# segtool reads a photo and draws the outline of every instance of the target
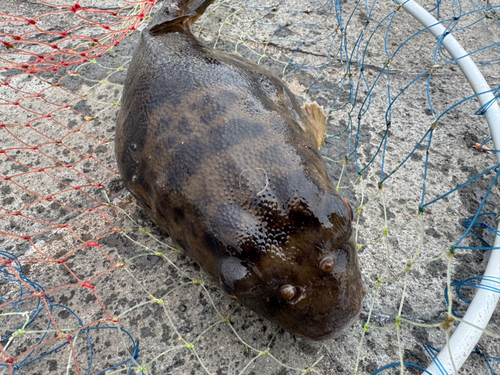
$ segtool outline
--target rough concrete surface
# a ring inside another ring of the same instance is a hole
[[[113,146],[114,126],[127,66],[140,36],[137,31],[100,58],[80,65],[29,75],[15,69],[0,70],[0,77],[10,85],[0,86],[0,123],[9,125],[0,128],[0,182],[0,251],[4,260],[8,252],[21,260],[18,268],[7,263],[0,295],[5,302],[0,311],[1,347],[0,374],[9,374],[6,358],[13,357],[19,365],[32,348],[36,349],[15,374],[87,374],[110,373],[187,374],[297,374],[314,371],[323,374],[369,374],[391,363],[402,361],[426,367],[430,361],[424,343],[440,349],[446,342],[445,330],[439,326],[448,311],[444,296],[449,262],[445,256],[466,230],[461,223],[476,213],[494,178],[493,170],[428,207],[419,215],[427,153],[428,138],[418,145],[436,117],[474,93],[455,64],[448,64],[432,72],[427,96],[428,74],[416,79],[432,67],[449,61],[447,52],[439,51],[434,59],[436,40],[424,32],[406,40],[423,28],[403,10],[394,11],[393,2],[348,2],[283,0],[271,6],[267,1],[237,1],[215,2],[193,28],[198,38],[208,45],[245,56],[284,78],[300,99],[317,102],[331,113],[327,124],[330,137],[322,148],[332,178],[360,216],[356,225],[363,282],[368,291],[360,318],[346,334],[330,342],[313,343],[297,339],[239,304],[205,276],[198,265],[178,251],[130,199],[116,172]],[[496,164],[494,155],[478,151],[471,146],[488,138],[489,132],[484,116],[476,115],[479,105],[475,99],[461,103],[440,118],[428,153],[425,204],[439,197]],[[495,4],[463,0],[455,35],[468,52],[500,42],[498,12],[465,13]],[[489,254],[485,251],[458,249],[449,266],[452,282],[483,274]],[[0,5],[0,13],[31,18],[54,9],[40,2],[8,0]],[[491,374],[481,355],[472,354],[460,374]],[[500,85],[500,65],[482,64],[481,69],[492,89]],[[480,352],[499,357],[498,339],[484,334],[480,341]],[[43,21],[54,30],[70,28],[75,19],[57,14]],[[496,183],[480,213],[498,213],[499,191]],[[81,1],[80,6],[105,10],[125,5],[117,1]],[[500,58],[499,46],[473,54],[476,63]],[[0,33],[15,34],[21,26],[3,16]],[[454,17],[451,1],[440,5],[440,19]],[[469,234],[459,246],[485,247],[479,239]],[[468,306],[454,294],[453,309],[462,317]],[[386,135],[383,183],[380,191],[382,152],[376,153]],[[498,308],[487,329],[500,335]],[[493,234],[483,226],[474,230],[492,245]],[[60,332],[74,332],[80,326],[91,326],[70,340]],[[0,64],[6,68],[7,47],[0,45]],[[13,104],[27,92],[44,95],[22,100],[22,106]],[[10,340],[4,337],[20,326],[26,329]],[[55,114],[37,119],[29,128],[23,126],[38,114]],[[500,374],[500,363],[491,360],[492,372]],[[398,335],[395,323],[397,315],[404,319]],[[480,220],[494,228],[494,215]],[[48,291],[45,299],[31,294],[42,289]],[[472,299],[473,289],[464,289],[463,298]],[[430,10],[437,5],[427,0],[421,4]],[[30,297],[9,304],[23,292]],[[422,371],[407,366],[405,373],[416,374]],[[386,137],[388,108],[392,100],[389,127]],[[382,372],[386,374],[400,373],[399,367]],[[388,75],[386,50],[392,58]],[[97,15],[102,23],[108,22],[105,14]],[[35,318],[22,312],[39,311]],[[404,165],[388,176],[410,154]],[[344,31],[338,27],[341,16]]]

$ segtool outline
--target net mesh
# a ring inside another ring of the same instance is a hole
[[[310,373],[334,374],[421,373],[455,328],[480,281],[488,255],[483,250],[492,249],[499,203],[498,168],[482,108],[454,61],[434,38],[401,8],[388,2],[298,1],[216,1],[192,29],[199,38],[215,48],[242,55],[277,73],[304,102],[316,100],[328,113],[328,139],[321,149],[333,180],[357,212],[356,223],[361,269],[368,292],[360,319],[345,335],[328,343],[302,342],[232,300],[152,224],[127,193],[116,171],[113,146],[114,127],[127,67],[138,41],[138,30],[148,20],[155,1],[38,1],[6,1],[0,12],[0,329],[0,368],[3,373],[132,374],[277,374]],[[464,47],[481,69],[496,99],[500,94],[500,7],[486,1],[422,3]],[[499,373],[497,311],[462,373],[479,374]],[[491,289],[498,292],[498,280],[490,280]]]

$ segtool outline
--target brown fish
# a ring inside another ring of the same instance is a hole
[[[127,187],[157,225],[169,234],[172,239],[229,293],[243,304],[298,336],[316,341],[336,337],[358,317],[364,296],[352,226],[351,208],[337,193],[328,176],[324,162],[317,148],[325,138],[325,116],[315,103],[300,108],[295,97],[279,78],[265,69],[238,56],[212,50],[199,43],[190,31],[190,26],[214,0],[167,0],[150,26],[143,31],[140,43],[128,70],[116,130],[115,146],[119,171]]]

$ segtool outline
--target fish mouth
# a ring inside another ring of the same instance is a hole
[[[347,319],[343,318],[339,318],[339,315],[343,315],[343,311],[333,311],[329,316],[322,319],[316,319],[309,321],[309,324],[296,325],[294,329],[289,329],[289,331],[302,338],[313,341],[324,341],[334,339],[340,336],[354,324],[360,315],[362,309],[362,305],[360,302],[358,307],[349,314]]]

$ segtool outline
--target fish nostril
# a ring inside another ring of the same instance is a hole
[[[296,288],[294,286],[290,285],[285,285],[281,287],[280,291],[283,298],[287,301],[291,301],[295,296],[297,292]]]
[[[332,272],[335,264],[334,259],[331,257],[327,256],[320,261],[319,267],[321,271],[326,272]]]

